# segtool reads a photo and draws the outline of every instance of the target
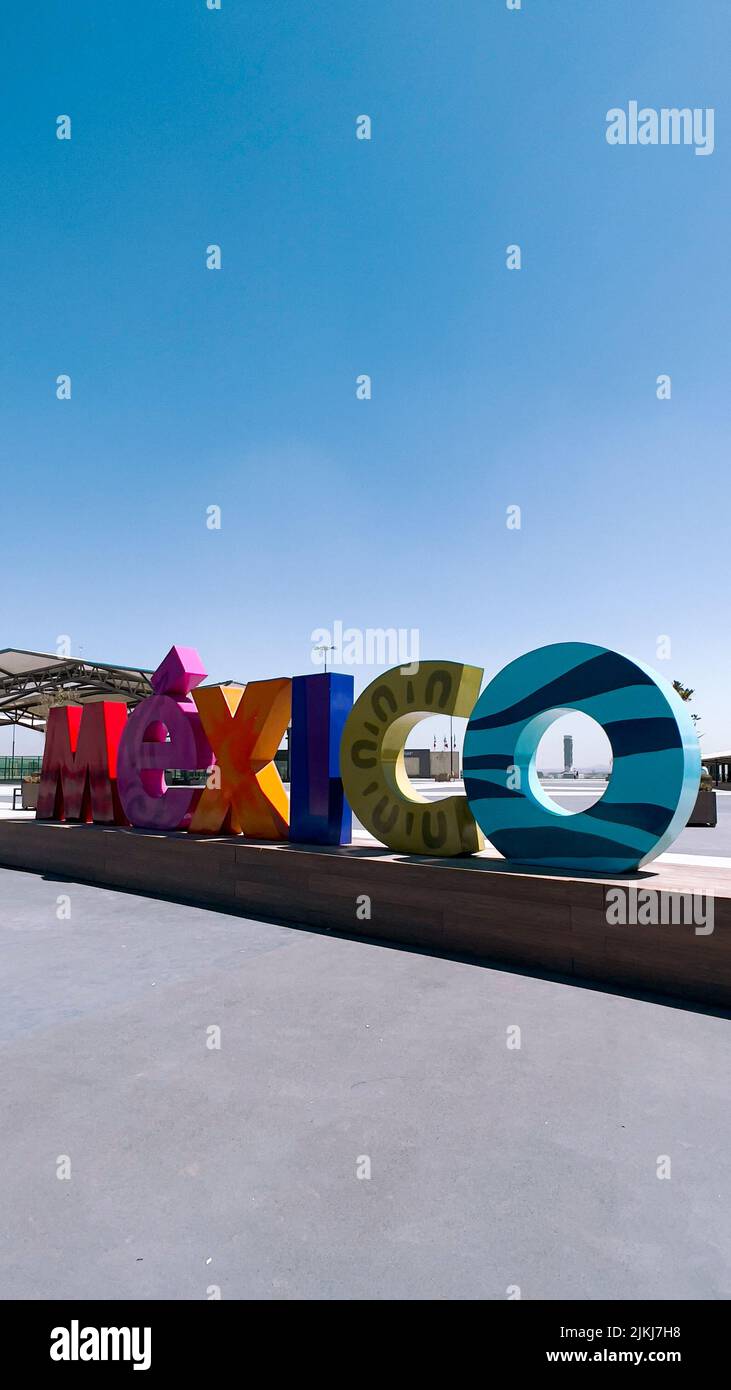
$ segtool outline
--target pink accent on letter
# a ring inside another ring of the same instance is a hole
[[[173,646],[150,678],[150,682],[155,694],[181,697],[186,695],[203,681],[207,674],[196,649],[179,646]]]

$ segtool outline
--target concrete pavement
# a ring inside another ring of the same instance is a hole
[[[0,1200],[0,1297],[206,1298],[218,1287],[223,1298],[505,1298],[508,1286],[519,1286],[524,1298],[731,1298],[731,1122],[728,1104],[731,1035],[727,1018],[385,946],[267,924],[200,909],[6,870],[0,873],[4,1008],[0,1017],[4,1103]],[[670,1179],[656,1172],[669,1158]]]

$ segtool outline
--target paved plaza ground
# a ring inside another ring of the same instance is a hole
[[[527,1299],[730,1298],[731,1290],[731,1118],[728,1102],[731,1038],[727,1016],[532,976],[4,869],[0,871],[3,978],[0,1298],[205,1298],[218,1288],[223,1298],[505,1298],[512,1285]],[[69,898],[70,917],[57,917],[59,894]],[[667,1156],[671,1177],[658,1176]]]

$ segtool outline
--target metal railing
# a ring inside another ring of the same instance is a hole
[[[23,777],[41,773],[42,755],[24,755],[15,757],[7,756],[0,756],[0,782],[20,783]],[[208,773],[204,769],[190,772],[170,771],[166,773],[166,781],[171,784],[204,785]],[[279,750],[275,757],[275,763],[284,781],[289,781],[289,758],[287,750]]]
[[[8,756],[0,756],[0,782],[20,782],[24,776],[40,773],[42,762],[42,757],[38,755],[30,756],[23,755],[14,757]]]

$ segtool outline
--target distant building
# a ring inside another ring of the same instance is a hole
[[[563,739],[564,761],[564,772],[571,773],[573,766],[573,739],[571,735],[566,735]]]
[[[451,776],[458,778],[460,774],[460,764],[459,751],[455,749],[451,754],[446,746],[444,750],[434,750],[426,748],[406,748],[404,752],[406,771],[410,777],[424,779],[441,779],[449,775],[451,766]]]

